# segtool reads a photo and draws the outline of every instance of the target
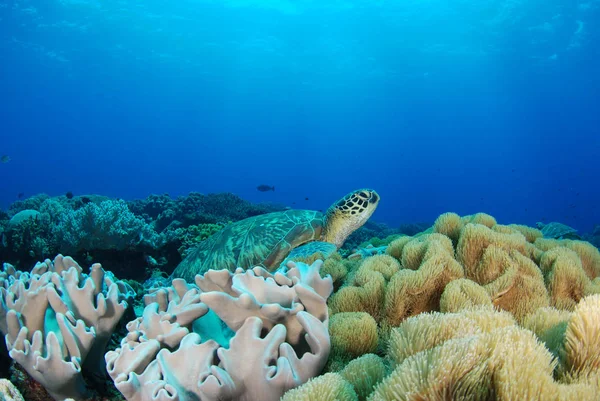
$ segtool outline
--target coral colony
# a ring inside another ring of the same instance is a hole
[[[262,266],[211,268],[189,279],[176,278],[161,270],[165,258],[171,269],[193,252],[165,252],[170,232],[191,233],[184,244],[180,236],[172,249],[198,247],[225,227],[265,213],[286,213],[275,206],[250,206],[228,198],[240,207],[237,215],[209,211],[208,200],[197,195],[194,202],[195,215],[185,212],[184,201],[157,197],[144,204],[92,198],[87,203],[77,196],[24,201],[2,220],[4,256],[15,264],[4,263],[0,278],[0,326],[12,365],[0,382],[0,395],[7,399],[58,400],[282,400],[402,400],[425,399],[511,400],[597,400],[600,393],[600,251],[589,242],[581,240],[571,228],[554,223],[534,227],[499,224],[492,216],[481,213],[473,215],[441,214],[433,224],[409,235],[374,226],[359,228],[348,240],[354,245],[338,247],[329,254],[285,251],[285,264],[272,269]],[[85,259],[89,269],[68,256],[42,257],[49,252],[64,248]],[[137,261],[121,269],[116,255],[128,255]],[[28,258],[41,258],[30,271],[19,270]],[[133,269],[142,270],[145,280],[120,279],[116,276],[131,277]],[[379,237],[360,243],[352,238],[366,232]],[[104,265],[86,261],[97,256]],[[104,268],[113,262],[114,274]],[[268,240],[255,246],[273,246]],[[190,227],[204,224],[207,231]],[[61,208],[63,216],[49,212]]]

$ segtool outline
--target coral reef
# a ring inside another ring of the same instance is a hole
[[[582,239],[590,243],[597,248],[600,248],[600,225],[596,225],[592,231],[591,233],[587,233],[582,236]]]
[[[69,253],[95,249],[100,250],[113,249],[119,251],[136,247],[159,248],[163,246],[167,240],[164,235],[160,235],[142,219],[134,215],[128,208],[124,201],[107,200],[99,204],[89,203],[76,210],[69,210],[61,213],[52,225],[51,234],[54,247]]]
[[[283,210],[283,206],[268,204],[251,204],[232,194],[227,193],[206,195],[192,193],[188,196],[172,199],[167,195],[153,195],[144,200],[126,201],[96,195],[52,197],[42,194],[13,203],[3,218],[0,214],[0,260],[22,265],[29,265],[59,253],[68,253],[79,260],[94,261],[117,267],[119,277],[143,280],[146,267],[172,268],[178,264],[187,250],[231,222],[264,213]]]
[[[365,259],[371,256],[385,254],[387,249],[387,244],[376,247],[370,243],[363,247],[361,243],[361,247],[353,249],[353,253],[346,257],[350,260],[354,260]],[[390,242],[399,237],[396,235],[388,237],[390,240]]]
[[[146,199],[129,201],[128,206],[135,215],[145,218],[147,222],[154,222],[157,232],[164,232],[169,226],[184,227],[200,224],[221,224],[225,222],[242,220],[246,218],[285,209],[284,205],[266,204],[252,204],[231,193],[203,194],[193,192],[185,196],[173,199],[168,194],[160,195],[150,195]]]
[[[386,245],[398,236],[405,235],[414,235],[426,229],[430,225],[422,223],[406,225],[402,225],[397,228],[392,228],[385,224],[372,221],[367,221],[364,225],[353,233],[347,238],[341,251],[345,256],[355,252],[360,248],[366,248],[369,244],[375,247],[380,247]]]
[[[348,248],[335,253],[322,262],[318,253],[289,264],[289,269],[270,273],[261,268],[209,271],[191,284],[177,278],[164,288],[163,256],[146,254],[150,286],[134,283],[139,291],[151,287],[136,318],[130,321],[123,335],[115,327],[131,300],[131,288],[95,264],[88,275],[71,258],[61,257],[36,264],[31,273],[21,272],[8,263],[0,274],[0,325],[12,358],[56,399],[88,397],[89,386],[108,373],[117,388],[127,400],[403,400],[428,399],[511,400],[597,400],[600,389],[600,251],[590,243],[576,239],[564,228],[553,224],[539,228],[516,224],[504,225],[485,212],[466,216],[445,212],[430,226],[402,236],[375,224],[359,235],[374,234],[353,245],[358,256],[348,258]],[[203,240],[229,222],[263,210],[247,206],[234,196],[194,195],[174,200],[165,195],[128,203],[100,198],[31,198],[10,209],[1,224],[5,240],[30,250],[37,237],[40,251],[52,250],[60,240],[61,246],[81,252],[88,247],[106,247],[126,259],[134,249],[165,249],[176,244],[180,250]],[[51,221],[47,217],[60,211],[65,216]],[[58,221],[64,233],[51,231]]]
[[[289,262],[287,274],[272,274],[261,268],[247,270],[239,269],[232,273],[226,270],[210,270],[202,276],[196,276],[196,286],[189,285],[180,279],[173,280],[171,287],[161,289],[147,296],[143,315],[128,324],[128,333],[121,343],[121,347],[106,354],[107,368],[117,387],[128,400],[278,400],[286,390],[296,387],[318,374],[326,363],[330,348],[326,301],[333,289],[332,279],[319,277],[322,261],[311,264]]]
[[[597,360],[600,311],[600,252],[590,244],[580,240],[545,238],[539,229],[520,225],[501,225],[494,217],[481,213],[463,217],[448,212],[438,218],[432,228],[416,235],[396,238],[387,245],[386,255],[371,256],[357,262],[358,266],[348,271],[342,285],[329,300],[332,349],[342,349],[346,358],[340,358],[340,352],[333,352],[325,369],[343,376],[344,369],[360,359],[347,360],[368,352],[374,352],[390,364],[391,374],[385,368],[376,386],[364,391],[354,387],[356,397],[369,400],[434,399],[476,399],[595,400],[600,387],[600,364]],[[293,391],[299,398],[312,393],[322,382],[316,379],[311,386],[303,385]],[[373,351],[373,335],[378,334],[378,347]],[[342,389],[338,376],[330,380]],[[368,323],[361,315],[366,314],[375,320]]]
[[[374,354],[366,354],[349,362],[339,373],[341,376],[353,386],[354,391],[357,395],[359,400],[365,400],[368,395],[372,393],[376,385],[382,381],[388,373],[388,368],[382,358]]]
[[[358,401],[358,397],[352,386],[342,375],[335,373],[328,373],[311,380],[300,388],[289,391],[280,399],[282,401]]]
[[[225,227],[229,223],[204,223],[188,226],[181,237],[181,244],[178,251],[184,259],[187,256],[188,252],[201,242],[207,239],[212,235]]]
[[[444,314],[439,313],[425,314],[409,318],[393,331],[389,346],[389,354],[395,364],[393,372],[385,378],[370,396],[369,400],[388,400],[429,399],[437,394],[452,394],[452,399],[507,400],[517,399],[554,400],[595,400],[599,390],[598,351],[597,334],[600,315],[600,296],[594,295],[581,301],[575,311],[566,318],[566,332],[561,343],[565,357],[558,362],[542,341],[531,331],[517,325],[515,321],[490,308],[476,309],[466,309],[458,313]]]
[[[23,397],[15,386],[11,382],[6,379],[0,379],[0,401],[24,401]]]
[[[127,301],[132,295],[131,289],[97,264],[92,265],[89,274],[84,274],[82,269],[72,258],[59,255],[52,261],[48,260],[36,264],[30,273],[17,270],[11,265],[4,263],[0,291],[0,331],[4,334],[10,357],[22,367],[34,379],[43,386],[55,400],[69,398],[81,399],[88,395],[82,372],[86,371],[89,375],[101,377],[106,373],[103,358],[106,345],[117,324],[128,306]]]
[[[378,345],[378,341],[377,324],[373,317],[365,312],[341,312],[333,315],[330,321],[329,330],[332,340],[332,359],[337,360],[343,360],[347,359],[346,362],[350,360],[366,354],[376,352]]]

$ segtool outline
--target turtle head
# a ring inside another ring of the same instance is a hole
[[[329,242],[334,244],[339,248],[341,247],[349,235],[364,224],[374,212],[378,205],[380,198],[376,191],[368,189],[360,189],[350,193],[335,203],[327,210],[324,228],[323,241]]]

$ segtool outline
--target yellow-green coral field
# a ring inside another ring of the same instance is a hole
[[[305,400],[361,400],[600,400],[600,251],[585,241],[545,239],[539,230],[521,225],[501,225],[493,217],[483,213],[468,216],[446,213],[438,218],[431,229],[412,237],[399,237],[388,244],[387,254],[372,256],[352,264],[336,256],[326,262],[327,270],[335,276],[337,290],[329,300],[332,351],[324,374],[285,394],[284,399]]]

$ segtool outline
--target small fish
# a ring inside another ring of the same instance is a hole
[[[262,184],[258,186],[257,185],[257,190],[263,192],[271,191],[275,191],[275,187],[274,186],[264,185],[266,184]]]
[[[24,197],[24,193],[22,192],[21,192],[17,194],[18,198],[18,199],[22,199]]]
[[[307,197],[305,197],[305,201],[308,201],[310,199]]]
[[[10,156],[6,155],[2,155],[0,158],[0,162],[3,163],[7,163],[11,160]]]

